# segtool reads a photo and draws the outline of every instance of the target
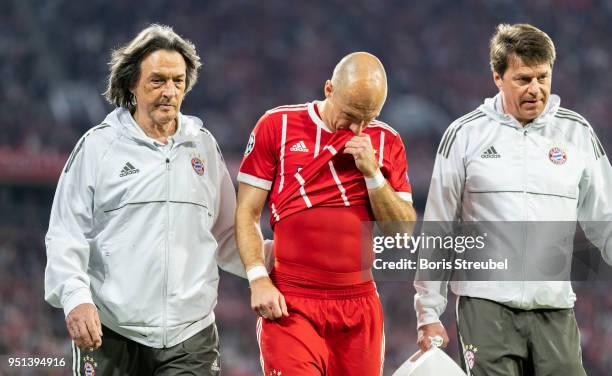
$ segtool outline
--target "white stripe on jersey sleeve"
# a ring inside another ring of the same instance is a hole
[[[272,186],[272,181],[267,180],[259,178],[258,177],[241,172],[240,171],[237,177],[237,181],[243,183],[262,189],[269,191]]]

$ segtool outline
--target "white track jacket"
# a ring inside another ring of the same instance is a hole
[[[551,96],[544,111],[537,119],[523,127],[518,121],[501,110],[501,98],[499,94],[493,98],[486,99],[483,105],[452,123],[446,132],[438,149],[423,221],[525,221],[578,221],[591,242],[599,248],[608,264],[612,261],[612,169],[601,145],[589,123],[579,114],[560,107],[560,99],[555,94]],[[458,295],[488,299],[513,307],[523,309],[572,307],[576,298],[569,281],[532,282],[518,281],[451,281],[451,290]],[[448,281],[416,281],[415,307],[418,327],[437,321],[446,307]],[[589,226],[588,221],[609,222],[604,226]]]
[[[139,343],[155,348],[170,347],[187,339],[214,322],[213,309],[217,302],[218,266],[237,275],[245,276],[234,237],[235,190],[216,141],[197,118],[179,114],[177,130],[168,146],[161,147],[145,134],[125,108],[118,108],[109,114],[103,122],[86,133],[77,144],[62,172],[54,199],[46,241],[47,261],[45,276],[45,299],[53,306],[63,308],[65,315],[80,303],[94,303],[98,308],[101,322],[110,329]]]

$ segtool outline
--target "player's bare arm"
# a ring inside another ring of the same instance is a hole
[[[264,242],[260,226],[261,213],[267,197],[268,191],[240,182],[238,193],[236,216],[236,236],[241,258],[247,272],[256,267],[265,267],[264,248]],[[283,316],[288,316],[287,309],[284,297],[278,290],[266,274],[258,278],[250,280],[251,294],[251,307],[255,313],[264,318],[274,320]]]

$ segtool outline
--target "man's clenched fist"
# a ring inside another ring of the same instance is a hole
[[[77,305],[66,317],[66,324],[70,336],[75,343],[82,351],[89,352],[93,351],[101,346],[102,342],[102,329],[97,310],[95,305],[88,303]]]
[[[445,347],[448,345],[449,339],[446,331],[444,327],[441,323],[433,323],[421,326],[418,330],[417,344],[423,352],[427,351],[432,345],[432,338],[438,337],[442,337],[442,342],[441,347]]]

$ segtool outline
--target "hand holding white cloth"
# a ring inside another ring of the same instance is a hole
[[[436,346],[432,346],[427,352],[418,351],[414,354],[395,371],[392,376],[430,376],[434,375],[455,376],[466,376],[462,369],[457,365],[453,359],[449,357],[446,353]]]

